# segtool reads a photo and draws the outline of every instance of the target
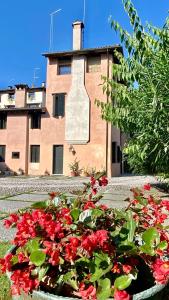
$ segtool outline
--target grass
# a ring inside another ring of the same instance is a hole
[[[8,279],[6,275],[0,273],[0,300],[11,300],[10,291],[10,284]],[[3,258],[4,255],[10,247],[11,246],[10,243],[6,242],[0,242],[0,258]]]

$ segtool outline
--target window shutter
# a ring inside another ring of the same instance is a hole
[[[40,161],[40,146],[38,145],[32,145],[31,148],[31,158],[30,156],[31,163],[39,163]]]
[[[56,94],[54,95],[53,104],[53,116],[57,117],[61,116],[64,117],[65,107],[65,94]]]
[[[5,158],[6,146],[5,145],[1,145],[0,148],[0,162],[5,162]]]
[[[117,151],[117,144],[116,146],[117,143],[116,142],[112,142],[112,163],[116,163]]]

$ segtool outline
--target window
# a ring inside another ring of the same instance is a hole
[[[39,113],[35,113],[31,115],[31,129],[40,129],[41,127],[41,114]]]
[[[121,146],[117,146],[117,163],[121,163],[122,159],[122,153],[120,147]]]
[[[71,74],[71,59],[69,58],[67,59],[59,59],[58,62],[58,75],[62,75]]]
[[[12,152],[12,159],[19,159],[20,157],[20,152]]]
[[[0,129],[6,129],[7,117],[7,115],[5,114],[0,114]]]
[[[62,75],[71,74],[71,65],[60,65],[59,68],[59,75]]]
[[[5,162],[5,159],[6,147],[5,145],[0,145],[0,162]]]
[[[53,116],[56,117],[60,117],[58,116],[64,117],[65,109],[65,94],[61,93],[63,94],[54,94],[53,97],[54,97],[53,100],[54,98],[53,103]]]
[[[116,163],[117,151],[117,143],[116,142],[112,142],[112,163]]]
[[[8,96],[8,100],[14,100],[15,96],[15,94],[13,93],[9,93]]]
[[[87,60],[87,71],[88,73],[99,72],[101,71],[101,56],[90,56],[92,57],[88,57]]]
[[[39,163],[40,161],[40,146],[38,145],[31,145],[30,148],[30,155],[31,153],[30,158],[30,162],[33,163]]]
[[[28,99],[32,101],[35,100],[36,96],[35,98],[35,92],[29,92],[28,95]]]

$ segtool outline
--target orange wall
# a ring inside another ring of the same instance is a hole
[[[22,168],[25,173],[26,169],[26,163],[27,159],[26,158],[27,140],[28,118],[26,114],[25,115],[21,114],[17,114],[13,115],[8,115],[7,122],[7,129],[0,130],[0,144],[2,145],[6,145],[6,152],[5,165],[15,172],[17,172],[19,168]],[[18,159],[12,159],[12,152],[20,152],[20,158]]]

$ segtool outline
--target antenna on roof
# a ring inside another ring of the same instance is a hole
[[[84,5],[83,18],[83,24],[85,24],[86,10],[86,0],[84,0]]]
[[[38,79],[40,77],[36,75],[37,70],[39,70],[41,69],[37,67],[35,68],[34,68],[33,81],[33,88],[35,85],[36,79]]]
[[[59,9],[55,11],[53,11],[50,15],[51,19],[50,26],[50,41],[49,52],[52,52],[53,50],[53,45],[54,33],[54,29],[53,25],[55,25],[53,23],[54,15],[62,10],[63,9]]]
[[[86,0],[84,0],[83,14],[83,24],[85,25],[86,11]],[[85,26],[84,25],[83,32],[83,37],[82,35],[83,42],[82,43],[84,48],[84,30]]]

